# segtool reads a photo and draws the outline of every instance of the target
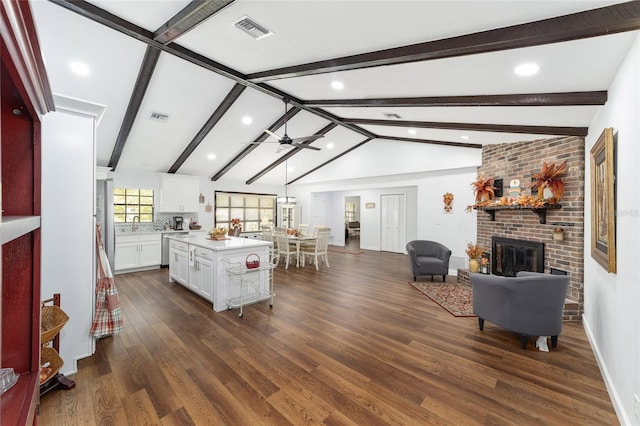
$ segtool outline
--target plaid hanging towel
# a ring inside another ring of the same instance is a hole
[[[104,337],[119,333],[123,327],[122,313],[120,305],[118,293],[108,260],[103,246],[101,243],[101,233],[99,225],[96,235],[97,239],[97,255],[98,259],[97,272],[98,278],[96,288],[96,309],[94,319],[89,334],[97,338]]]

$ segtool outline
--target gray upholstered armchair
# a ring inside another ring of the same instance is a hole
[[[410,265],[414,281],[416,281],[418,276],[430,275],[433,282],[433,275],[442,275],[444,283],[449,269],[449,260],[452,252],[445,246],[437,242],[422,240],[415,240],[407,243],[406,248],[409,258]]]
[[[484,321],[487,320],[503,328],[520,334],[521,348],[526,349],[528,336],[551,336],[552,347],[557,347],[557,340],[562,328],[562,315],[569,283],[569,277],[565,275],[554,275],[521,271],[514,277],[506,277],[473,273],[470,277],[473,293],[473,309],[479,320],[479,329],[483,331]]]

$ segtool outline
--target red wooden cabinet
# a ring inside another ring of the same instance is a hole
[[[40,116],[52,109],[53,103],[42,61],[28,1],[4,0],[0,4],[2,21],[0,95],[1,99],[0,114],[1,149],[0,153],[2,222],[0,226],[2,277],[0,284],[1,293],[0,330],[0,363],[3,368],[11,367],[19,376],[18,382],[0,397],[0,424],[23,425],[37,423],[36,411],[39,398],[40,340],[40,180],[41,161],[40,154]]]

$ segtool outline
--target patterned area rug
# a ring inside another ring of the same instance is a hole
[[[472,306],[472,290],[470,286],[465,284],[457,283],[425,282],[409,282],[409,284],[416,288],[454,316],[457,317],[475,317]]]

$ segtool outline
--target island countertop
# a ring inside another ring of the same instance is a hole
[[[212,240],[206,235],[166,235],[165,238],[216,251],[231,250],[246,248],[263,247],[272,245],[271,242],[246,238],[235,237],[227,236],[225,240]]]

